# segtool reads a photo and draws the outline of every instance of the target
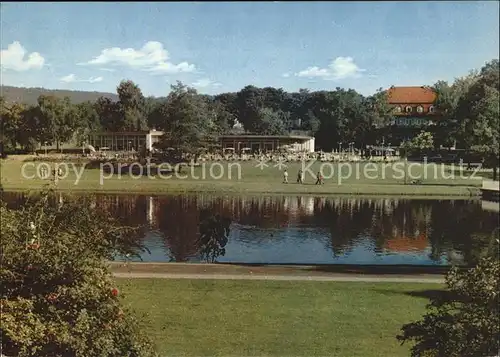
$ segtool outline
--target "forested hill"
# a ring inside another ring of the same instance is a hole
[[[87,101],[95,101],[100,97],[106,97],[114,101],[118,100],[118,95],[111,93],[79,91],[63,90],[52,90],[41,88],[30,88],[7,86],[0,86],[0,95],[4,97],[7,103],[15,102],[28,104],[29,105],[36,105],[38,97],[41,95],[53,95],[60,98],[69,97],[72,103],[76,104]]]

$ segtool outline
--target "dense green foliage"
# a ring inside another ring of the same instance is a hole
[[[448,142],[455,141],[460,146],[477,153],[483,158],[485,165],[494,168],[494,180],[497,176],[497,169],[500,159],[499,147],[500,143],[500,64],[499,60],[495,59],[485,64],[479,72],[471,72],[468,76],[456,79],[452,85],[442,81],[437,83],[434,88],[437,92],[438,98],[436,106],[444,114],[444,118],[437,127],[438,140]]]
[[[428,150],[432,149],[434,146],[434,139],[432,133],[424,131],[422,131],[412,139],[404,142],[402,146],[406,151],[407,154],[419,154]]]
[[[20,147],[31,150],[44,143],[59,145],[72,139],[81,144],[88,133],[102,130],[119,131],[131,131],[155,128],[166,132],[162,145],[186,152],[197,152],[201,149],[212,149],[216,135],[231,133],[236,120],[242,124],[245,131],[249,133],[276,135],[299,131],[315,136],[317,148],[328,151],[350,143],[359,148],[384,142],[398,145],[404,137],[417,135],[420,129],[395,130],[392,110],[387,103],[386,91],[380,89],[374,95],[366,97],[351,89],[336,88],[335,90],[310,92],[305,89],[294,92],[286,92],[280,88],[247,86],[236,93],[224,93],[213,96],[200,94],[194,89],[179,83],[172,85],[168,96],[159,98],[145,97],[138,86],[130,80],[123,80],[117,88],[118,101],[101,96],[97,101],[72,104],[68,98],[59,98],[49,95],[40,95],[37,105],[1,102],[2,134],[1,141],[6,149]],[[499,60],[493,60],[484,65],[480,70],[458,79],[452,84],[439,80],[433,87],[438,95],[435,105],[440,119],[432,126],[428,126],[425,130],[432,134],[434,147],[456,145],[479,154],[490,168],[498,166],[499,152]]]
[[[61,203],[48,190],[18,210],[9,209],[2,203],[0,214],[2,218],[1,231],[1,262],[0,275],[2,283],[1,310],[1,339],[2,353],[8,356],[108,356],[151,356],[155,355],[150,343],[141,332],[141,325],[123,305],[119,290],[115,286],[106,261],[118,253],[123,255],[132,254],[139,248],[134,230],[124,227],[106,212],[91,209],[91,199],[83,199]]]
[[[493,247],[490,245],[486,256],[479,256],[478,264],[473,268],[463,271],[453,268],[447,275],[446,279],[447,291],[432,298],[426,313],[421,320],[404,325],[402,329],[402,334],[396,337],[402,342],[409,341],[417,342],[412,349],[412,357],[424,356],[435,357],[484,357],[497,356],[500,349],[500,263],[498,259],[498,243]],[[498,233],[493,237],[498,242]]]

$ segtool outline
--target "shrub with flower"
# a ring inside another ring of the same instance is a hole
[[[142,333],[141,324],[123,305],[118,290],[114,285],[107,261],[117,254],[133,256],[140,247],[133,229],[121,226],[109,213],[90,209],[89,199],[81,198],[61,205],[53,204],[53,192],[46,191],[19,210],[8,209],[3,203],[0,209],[2,237],[0,247],[2,294],[0,302],[1,316],[1,353],[7,356],[97,356],[116,357],[155,356],[152,344]]]

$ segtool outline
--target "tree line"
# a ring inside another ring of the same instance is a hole
[[[103,97],[96,101],[72,104],[69,98],[41,95],[36,106],[31,106],[20,103],[8,104],[1,98],[2,135],[1,140],[5,147],[31,149],[45,143],[57,145],[70,141],[82,143],[88,134],[99,131],[134,131],[152,128],[165,131],[164,144],[188,151],[210,146],[218,135],[232,133],[234,124],[238,121],[246,132],[258,134],[279,135],[295,130],[305,131],[315,136],[317,148],[327,151],[337,147],[339,142],[352,143],[357,147],[385,142],[399,143],[392,129],[393,111],[388,104],[386,91],[379,89],[374,95],[364,96],[352,89],[337,88],[332,91],[312,91],[303,88],[297,92],[287,92],[280,88],[247,86],[238,92],[224,93],[213,96],[201,94],[180,82],[173,85],[167,97],[145,97],[138,85],[129,80],[124,80],[117,87],[118,101]],[[456,142],[458,146],[476,151],[491,159],[498,156],[498,126],[499,60],[495,59],[487,63],[484,67],[450,83],[440,81],[431,86],[437,93],[436,109],[442,116],[437,125],[424,129],[432,134],[434,146],[447,145]]]

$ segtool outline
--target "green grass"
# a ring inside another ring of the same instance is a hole
[[[404,184],[404,172],[402,163],[397,166],[378,164],[371,164],[372,169],[368,172],[366,164],[332,164],[334,176],[326,179],[324,185],[314,185],[315,179],[312,175],[306,172],[304,185],[295,184],[296,175],[302,164],[298,163],[288,164],[289,184],[282,184],[282,172],[271,164],[263,170],[255,167],[255,162],[244,162],[242,163],[222,163],[224,174],[221,179],[211,178],[209,162],[205,167],[188,168],[183,171],[187,177],[182,179],[174,176],[167,179],[142,177],[135,179],[124,173],[120,178],[117,174],[108,179],[106,175],[102,180],[99,168],[84,170],[81,178],[77,183],[77,177],[72,169],[67,177],[59,182],[57,188],[61,190],[81,191],[86,192],[90,191],[106,193],[165,193],[208,192],[268,194],[310,194],[319,195],[342,194],[383,195],[446,196],[473,196],[478,194],[482,179],[471,179],[464,177],[447,178],[446,175],[450,175],[450,169],[430,164],[425,167],[421,164],[413,164],[411,174],[415,177],[427,173],[420,184]],[[21,168],[25,162],[18,159],[8,159],[1,162],[2,184],[5,190],[38,190],[50,181],[37,178],[29,179],[22,177]],[[313,173],[317,173],[323,163],[317,162],[310,167]],[[33,175],[36,170],[32,167],[27,167],[26,171],[27,175]],[[330,168],[325,167],[324,175],[330,175]],[[221,167],[214,167],[214,173],[218,174]],[[206,178],[201,175],[204,169]],[[40,160],[33,164],[41,164]]]
[[[135,279],[117,279],[127,304],[139,315],[146,314],[143,319],[147,333],[155,342],[162,356],[302,356],[376,357],[408,356],[410,345],[401,346],[395,337],[403,324],[419,319],[423,315],[428,299],[413,295],[418,292],[442,288],[439,284],[315,282],[200,280]]]

